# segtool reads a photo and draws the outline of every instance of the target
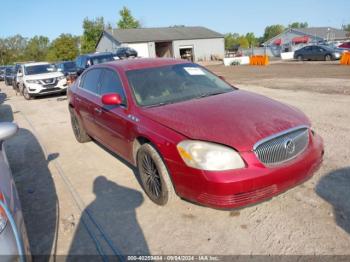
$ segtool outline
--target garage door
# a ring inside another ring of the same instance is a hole
[[[148,58],[149,56],[148,44],[146,43],[139,43],[137,44],[128,44],[129,47],[135,49],[137,52],[139,57],[143,57]]]

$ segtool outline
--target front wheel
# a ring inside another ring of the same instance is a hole
[[[23,88],[23,92],[22,90],[23,97],[27,100],[31,100],[32,98],[31,94],[28,92],[28,88],[24,87]]]
[[[301,62],[302,60],[303,62],[303,56],[302,55],[298,55],[297,58],[297,60]]]
[[[332,56],[328,54],[325,56],[325,61],[331,61],[332,60]]]
[[[150,144],[143,144],[138,151],[137,156],[137,165],[142,185],[145,192],[152,201],[157,204],[162,206],[174,202],[177,198],[170,176],[166,167],[161,157],[155,148]]]

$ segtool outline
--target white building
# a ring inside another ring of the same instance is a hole
[[[216,59],[222,59],[224,56],[224,36],[221,34],[204,27],[187,27],[181,26],[177,27],[157,28],[120,29],[104,30],[96,46],[96,52],[115,52],[119,46],[127,46],[135,49],[140,57],[166,57],[183,58],[195,61],[208,61]]]

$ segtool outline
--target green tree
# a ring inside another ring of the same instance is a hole
[[[259,40],[255,37],[254,33],[250,32],[246,34],[245,38],[247,39],[249,47],[253,47],[257,45],[258,41]]]
[[[6,43],[6,41],[4,39],[0,38],[0,65],[2,65],[7,64],[9,59],[8,56],[8,49]]]
[[[60,36],[53,41],[52,42],[50,46],[49,50],[47,54],[47,60],[52,61],[65,61],[70,60],[74,60],[79,53],[78,43],[79,45],[79,37],[75,36],[73,36],[70,34],[61,34]]]
[[[35,36],[29,40],[25,48],[24,53],[26,60],[41,61],[45,60],[48,51],[49,43],[49,38],[44,36]]]
[[[348,25],[342,25],[342,30],[350,32],[350,24],[346,24]]]
[[[3,64],[11,64],[18,61],[26,61],[24,51],[26,47],[27,43],[27,39],[22,36],[18,34],[13,36],[1,39],[0,40],[0,63]]]
[[[230,50],[238,49],[239,47],[242,48],[248,48],[249,46],[249,42],[246,36],[237,34],[238,33],[230,33],[225,35],[225,49]]]
[[[350,38],[350,24],[346,24],[348,25],[342,25],[342,30],[349,32],[346,34],[348,38],[349,36]]]
[[[302,28],[306,28],[308,27],[308,23],[306,22],[294,22],[288,25],[289,28],[297,28],[295,29]]]
[[[264,41],[266,41],[281,33],[285,30],[284,26],[279,24],[275,24],[277,25],[271,25],[266,27],[264,33],[263,37]]]
[[[83,34],[81,38],[81,53],[87,53],[94,52],[96,47],[97,42],[102,33],[105,26],[104,25],[104,21],[103,17],[99,17],[94,20],[90,20],[87,18],[84,19],[83,24]]]
[[[249,42],[245,36],[243,35],[239,37],[238,40],[238,41],[240,48],[248,48],[249,46]]]
[[[120,16],[120,20],[117,23],[118,28],[122,29],[139,28],[140,26],[140,22],[133,17],[130,10],[126,7],[124,6],[122,10],[119,11]]]
[[[226,34],[224,38],[225,42],[225,48],[226,50],[230,50],[238,48],[238,40],[237,40],[239,36],[239,34],[235,33],[229,33],[227,34]]]

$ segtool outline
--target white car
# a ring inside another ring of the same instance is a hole
[[[43,95],[57,93],[65,93],[68,86],[66,78],[62,72],[58,72],[54,66],[47,62],[40,62],[36,63],[32,63],[22,64],[18,70],[17,75],[17,79],[21,95],[23,93],[24,98],[28,100],[33,97]]]

